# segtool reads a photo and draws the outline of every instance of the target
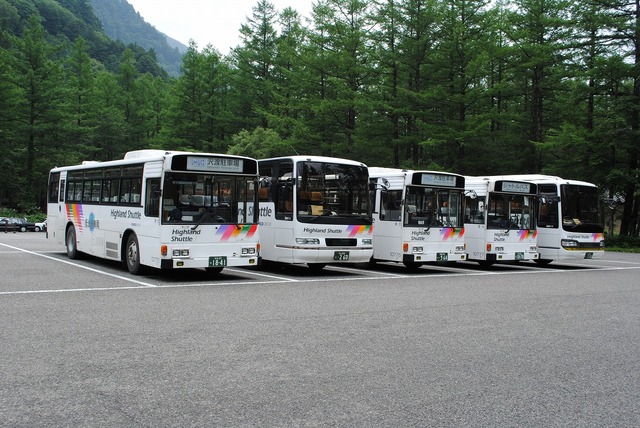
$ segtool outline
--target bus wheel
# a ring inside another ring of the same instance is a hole
[[[69,259],[79,259],[78,249],[77,251],[76,232],[74,226],[70,226],[67,230],[65,240],[67,254]]]
[[[205,270],[209,273],[213,274],[217,274],[223,271],[223,267],[206,267]]]
[[[408,270],[411,271],[417,271],[420,267],[422,265],[421,263],[413,262],[403,262],[403,263]]]
[[[545,266],[551,263],[553,261],[549,259],[534,259],[535,263],[540,266]]]
[[[140,262],[140,254],[138,241],[136,235],[132,233],[127,240],[125,258],[126,266],[129,272],[134,275],[137,275],[142,273],[143,268]]]
[[[307,264],[309,268],[310,269],[314,271],[319,271],[325,268],[326,267],[326,263],[309,263]]]

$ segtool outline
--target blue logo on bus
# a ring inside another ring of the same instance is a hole
[[[89,216],[88,222],[88,226],[91,232],[93,232],[96,226],[96,223],[95,218],[93,213],[92,212]]]

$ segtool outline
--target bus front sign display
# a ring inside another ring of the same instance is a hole
[[[436,186],[455,187],[456,185],[457,177],[453,175],[433,174],[421,174],[421,180],[420,184],[427,186]]]
[[[517,182],[509,181],[504,181],[496,183],[496,191],[508,192],[515,193],[529,194],[533,193],[532,190],[532,186],[528,183]],[[501,185],[499,189],[497,188]]]
[[[242,173],[244,165],[242,159],[217,157],[209,157],[187,156],[187,170],[217,172],[225,172]]]

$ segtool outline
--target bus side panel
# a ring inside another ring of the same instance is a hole
[[[288,263],[294,263],[293,251],[294,243],[294,233],[293,226],[294,222],[289,220],[280,220],[275,218],[275,204],[272,202],[260,202],[259,233],[260,233],[261,253],[262,259],[269,261]]]
[[[398,262],[402,262],[402,226],[401,221],[381,221],[378,214],[374,214],[374,220],[373,259]]]
[[[485,245],[486,227],[481,224],[473,224],[469,223],[465,225],[465,234],[464,236],[467,249],[467,259],[472,260],[486,260],[486,249]]]

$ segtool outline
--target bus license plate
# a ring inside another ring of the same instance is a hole
[[[591,252],[587,252],[586,254],[585,252],[585,257],[583,258],[588,259],[592,259],[593,257],[593,253]]]
[[[209,257],[209,267],[226,267],[227,265],[227,257],[225,256],[217,256],[215,257]]]
[[[448,253],[437,253],[436,256],[436,261],[448,261]]]
[[[333,260],[336,261],[348,261],[349,259],[349,252],[347,251],[335,251],[334,254]]]
[[[515,255],[515,260],[524,260],[524,253],[522,252],[516,252]]]

